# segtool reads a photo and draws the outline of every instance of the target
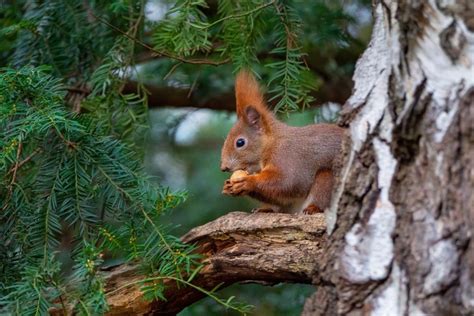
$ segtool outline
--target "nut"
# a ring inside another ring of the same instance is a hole
[[[245,177],[249,175],[247,171],[243,170],[235,170],[237,171],[233,172],[230,178],[231,180],[235,180]]]

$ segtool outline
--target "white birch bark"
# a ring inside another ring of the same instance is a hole
[[[305,305],[304,315],[362,314],[369,315],[474,315],[474,246],[472,240],[474,229],[474,196],[472,160],[474,155],[474,1],[423,1],[407,0],[403,1],[377,1],[374,5],[374,28],[370,45],[358,62],[354,76],[354,93],[344,106],[342,123],[348,126],[348,141],[345,146],[344,161],[331,209],[326,214],[330,236],[324,260],[315,270],[315,280],[319,291]]]

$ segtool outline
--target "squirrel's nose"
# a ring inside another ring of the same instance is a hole
[[[222,172],[229,172],[230,170],[230,168],[226,166],[223,165],[222,164],[220,168]]]

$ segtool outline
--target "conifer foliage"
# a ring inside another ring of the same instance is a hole
[[[176,65],[218,65],[231,63],[235,71],[260,64],[267,65],[271,80],[270,91],[278,101],[277,109],[288,111],[307,105],[311,100],[308,93],[314,86],[313,79],[307,72],[299,38],[300,22],[297,1],[218,0],[214,10],[205,0],[179,0],[174,3],[162,20],[150,23],[145,17],[145,1],[122,0],[102,1],[49,0],[45,1],[4,1],[1,6],[0,33],[0,101],[0,312],[22,315],[44,315],[50,308],[65,309],[72,307],[77,314],[103,314],[107,309],[103,280],[99,272],[106,258],[116,257],[140,263],[151,282],[143,281],[143,289],[148,299],[164,299],[162,280],[168,277],[185,285],[190,283],[199,264],[191,246],[184,245],[160,224],[160,216],[185,199],[185,192],[171,192],[146,175],[142,167],[143,143],[147,129],[147,92],[141,84],[135,94],[123,94],[123,87],[128,77],[137,77],[136,56],[144,52],[152,53],[154,58],[165,58]],[[210,292],[204,291],[223,305],[244,313],[249,308],[231,300],[222,300]],[[258,54],[268,50],[270,58],[261,61]],[[65,266],[65,257],[70,257],[73,262],[70,267]]]

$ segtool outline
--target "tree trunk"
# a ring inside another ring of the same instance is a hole
[[[375,23],[371,43],[357,64],[354,77],[355,85],[353,94],[346,104],[341,120],[342,124],[348,126],[348,141],[344,146],[343,164],[331,209],[326,213],[330,237],[325,245],[324,256],[314,270],[313,281],[318,291],[306,302],[303,315],[474,315],[474,246],[471,241],[474,230],[474,210],[472,161],[474,153],[474,3],[470,0],[446,1],[375,1],[374,8]]]

